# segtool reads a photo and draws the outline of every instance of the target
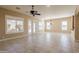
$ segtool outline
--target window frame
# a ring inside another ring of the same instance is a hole
[[[5,15],[5,34],[10,34],[23,33],[24,31],[24,18],[17,17],[8,15]],[[10,20],[15,20],[16,21],[16,25],[17,25],[17,21],[23,21],[23,31],[17,31],[17,27],[16,30],[16,32],[8,32],[7,29],[7,22],[8,18]]]

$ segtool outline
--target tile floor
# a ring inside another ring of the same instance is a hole
[[[77,42],[75,41],[70,33],[50,33],[46,32],[48,33],[38,33],[26,36],[27,37],[17,38],[19,39],[14,39],[3,41],[0,42],[0,52],[2,53],[6,52],[4,53],[72,53],[79,52],[79,42]]]

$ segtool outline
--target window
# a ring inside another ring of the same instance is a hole
[[[24,26],[23,28],[24,22],[25,21],[21,18],[18,18],[10,16],[6,16],[5,21],[6,19],[6,34],[16,33],[21,32],[25,31],[24,30]]]
[[[11,20],[7,19],[7,33],[13,33],[17,31],[16,28],[16,21],[15,20]]]
[[[17,22],[16,28],[17,26],[17,32],[23,32],[24,31],[23,26],[23,20],[19,20],[15,22]]]
[[[45,31],[44,30],[44,21],[39,21],[39,30]]]
[[[46,29],[50,30],[51,29],[51,25],[50,22],[47,22],[46,25]]]
[[[39,30],[42,30],[42,22],[39,22]]]
[[[67,30],[67,21],[63,21],[62,24],[62,30]]]

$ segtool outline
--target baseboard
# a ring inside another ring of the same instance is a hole
[[[29,35],[33,35],[31,34],[27,34],[25,35],[26,34],[14,37],[8,38],[0,39],[0,41],[4,41],[14,39],[25,37]]]
[[[0,41],[4,41],[14,39],[21,38],[26,36],[28,35],[22,35],[18,36],[9,38],[1,39]]]

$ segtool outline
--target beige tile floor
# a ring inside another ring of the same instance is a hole
[[[77,42],[73,39],[71,34],[69,33],[37,33],[35,34],[29,35],[25,37],[16,39],[9,40],[5,41],[1,41],[0,44],[0,52],[13,53],[17,52],[18,53],[70,53],[79,52],[79,42]]]

